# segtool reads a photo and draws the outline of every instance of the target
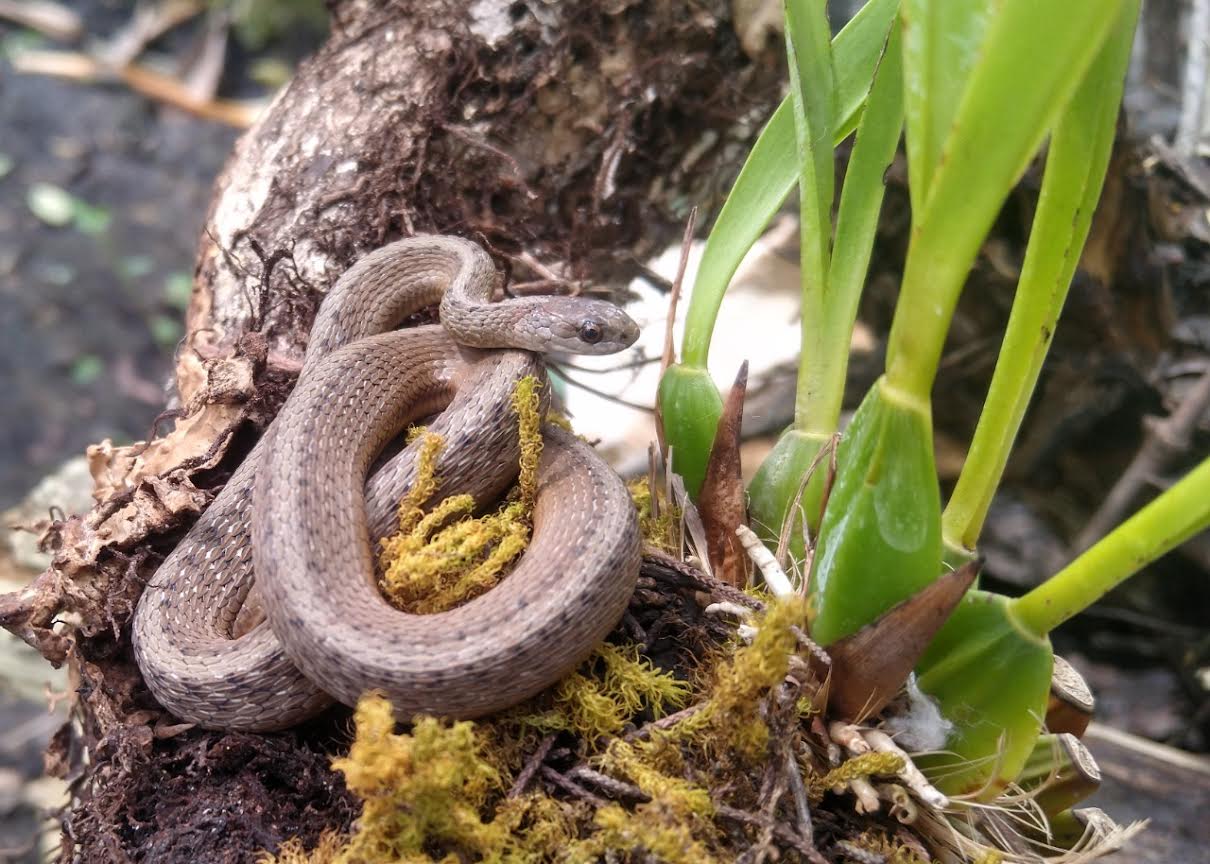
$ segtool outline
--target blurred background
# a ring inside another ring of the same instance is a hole
[[[0,592],[18,589],[46,565],[33,533],[18,529],[56,512],[83,513],[92,503],[84,448],[107,437],[117,444],[148,438],[163,407],[192,282],[194,252],[215,177],[237,137],[326,33],[322,0],[74,0],[0,0],[0,551]],[[1125,123],[1101,208],[1046,371],[987,530],[988,576],[999,589],[1021,590],[1062,566],[1107,492],[1145,440],[1146,417],[1167,415],[1190,396],[1210,368],[1210,123],[1206,89],[1210,10],[1208,0],[1147,0],[1130,76]],[[1057,635],[1056,646],[1086,677],[1099,698],[1098,718],[1109,726],[1195,753],[1207,750],[1210,736],[1210,543],[1204,537],[1169,557]],[[730,382],[743,359],[751,361],[745,459],[753,470],[791,414],[797,326],[797,227],[790,209],[748,261],[727,299],[711,358],[716,381]],[[38,861],[53,850],[54,837],[37,829],[65,795],[63,782],[42,777],[41,750],[61,722],[68,681],[13,637],[0,630],[0,862]],[[957,318],[937,389],[938,462],[944,483],[956,478],[994,362],[1040,177],[1025,177],[981,256]],[[657,364],[667,313],[667,296],[655,287],[675,271],[676,251],[652,263],[653,279],[633,285],[645,334],[640,354],[564,370],[566,400],[580,430],[601,441],[621,471],[645,469]],[[850,391],[859,395],[879,371],[909,219],[901,164],[893,167],[873,271],[854,345]],[[780,20],[781,1],[736,0],[738,26],[755,35]],[[1202,411],[1174,471],[1210,451],[1210,418]],[[1105,787],[1097,803],[1122,820],[1130,819],[1127,787]],[[859,3],[831,3],[838,26]],[[1152,492],[1166,478],[1148,478]]]

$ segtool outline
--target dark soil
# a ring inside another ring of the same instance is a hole
[[[0,181],[0,370],[6,391],[0,405],[0,510],[18,501],[30,486],[64,460],[107,436],[121,442],[146,437],[153,419],[163,407],[172,354],[181,333],[181,314],[192,272],[194,251],[209,199],[211,183],[235,138],[234,130],[155,106],[121,87],[85,86],[39,76],[17,75],[0,58],[0,153],[11,161],[11,169]],[[103,230],[47,226],[27,206],[32,185],[49,182],[103,212]],[[13,28],[0,25],[0,41],[18,38]]]

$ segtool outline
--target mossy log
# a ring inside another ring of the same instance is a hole
[[[73,801],[62,817],[61,861],[243,862],[295,835],[308,845],[325,829],[345,830],[357,810],[327,756],[348,742],[349,713],[340,709],[304,729],[276,736],[222,735],[180,725],[156,705],[142,684],[129,647],[129,620],[141,589],[268,422],[293,383],[319,298],[360,254],[398,237],[423,232],[455,233],[481,242],[516,281],[588,283],[605,292],[637,271],[637,261],[677,240],[693,205],[717,205],[778,94],[781,79],[779,38],[758,29],[737,38],[730,0],[707,0],[689,5],[648,0],[394,0],[330,0],[331,36],[240,141],[218,180],[199,248],[193,292],[176,369],[176,398],[165,415],[176,427],[151,442],[123,449],[101,444],[90,451],[99,504],[87,516],[50,523],[43,536],[56,561],[27,591],[0,598],[0,623],[70,670],[77,688],[71,720],[52,741],[47,767],[70,781]]]

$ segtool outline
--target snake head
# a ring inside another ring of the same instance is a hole
[[[540,329],[544,343],[540,351],[563,351],[580,354],[609,354],[623,350],[635,342],[639,334],[639,328],[635,321],[619,307],[606,301],[588,298],[546,297]]]

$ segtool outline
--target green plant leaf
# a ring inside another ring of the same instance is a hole
[[[1009,598],[974,589],[965,596],[928,648],[917,669],[920,689],[935,699],[942,713],[954,725],[943,754],[917,758],[917,763],[943,792],[950,794],[974,794],[983,801],[993,798],[1018,776],[1034,748],[1045,712],[1053,665],[1053,653],[1048,638],[1023,631],[1012,614]]]
[[[862,115],[846,172],[837,215],[834,245],[828,278],[828,290],[822,336],[829,341],[822,360],[823,371],[815,373],[800,367],[800,383],[806,374],[825,374],[829,380],[811,388],[828,396],[818,404],[809,406],[819,419],[801,418],[799,426],[822,434],[835,432],[841,410],[852,332],[872,250],[885,191],[885,176],[894,158],[903,124],[903,81],[899,28],[893,24]]]
[[[901,15],[904,35],[903,50],[908,86],[905,92],[906,120],[908,128],[909,188],[913,211],[922,210],[933,175],[941,158],[943,144],[950,131],[966,81],[977,56],[993,4],[983,0],[902,0]]]
[[[902,79],[897,27],[893,27],[858,127],[856,139],[847,168],[838,213],[835,243],[828,276],[825,309],[816,320],[803,315],[803,327],[819,331],[812,341],[823,345],[820,351],[803,353],[799,370],[795,426],[784,432],[749,484],[749,511],[755,528],[765,541],[776,544],[805,472],[837,427],[842,403],[852,329],[866,275],[885,187],[884,175],[894,157],[902,125]],[[817,533],[825,470],[819,470],[802,493],[800,505],[810,531]],[[803,558],[805,546],[800,520],[796,516],[791,522],[789,552],[796,561]]]
[[[706,367],[711,334],[725,290],[741,261],[765,229],[799,179],[791,100],[788,95],[771,117],[752,148],[710,232],[689,303],[682,352],[682,362],[701,369]],[[873,73],[900,0],[869,0],[833,40],[832,50],[836,89],[833,142],[843,140],[854,129],[869,90]]]
[[[913,228],[899,300],[888,344],[887,377],[896,388],[919,398],[928,398],[953,310],[967,273],[1002,203],[1083,78],[1117,18],[1121,0],[1072,0],[1058,5],[1040,0],[1002,0],[986,28],[984,40],[963,92],[923,206],[913,211]],[[913,70],[905,67],[905,94],[922,85],[911,77]],[[914,125],[907,123],[909,155],[922,152],[912,140]]]
[[[687,487],[694,496],[704,472],[722,404],[722,396],[705,372],[711,337],[724,293],[740,263],[774,216],[799,179],[792,101],[788,95],[770,118],[750,152],[708,236],[688,306],[682,349],[682,365],[674,364],[665,374],[679,379],[661,383],[657,397],[666,443],[674,448],[680,466],[698,479],[695,485],[686,474]],[[897,14],[899,0],[869,0],[832,42],[835,89],[833,143],[843,140],[855,128],[890,27]],[[690,386],[682,373],[675,370],[702,372]],[[696,395],[685,395],[691,385]]]
[[[673,365],[665,373],[660,382],[657,397],[664,430],[665,443],[671,451],[672,470],[681,475],[690,496],[696,498],[705,477],[706,469],[723,404],[721,395],[706,370]]]
[[[831,214],[834,195],[835,174],[831,136],[834,110],[834,80],[825,0],[787,0],[785,7],[786,23],[786,44],[799,171],[802,293],[802,317],[816,321],[822,320],[831,252]],[[805,354],[815,355],[819,345],[803,345]]]
[[[1037,634],[1045,634],[1085,609],[1114,587],[1169,551],[1210,526],[1210,458],[1207,458],[1184,477],[1048,580],[1013,602],[1013,611],[1022,628]]]
[[[758,535],[769,545],[777,546],[788,513],[799,495],[799,488],[806,473],[831,436],[821,436],[800,431],[792,427],[783,432],[760,466],[748,487],[748,506],[750,521]],[[791,519],[788,550],[793,561],[802,561],[805,553],[805,544],[801,525],[804,520],[810,531],[817,534],[820,521],[820,505],[829,466],[826,462],[819,465],[801,495],[799,508]]]
[[[95,236],[105,233],[111,221],[110,212],[105,208],[89,204],[79,199],[75,199],[72,223],[75,229],[81,233],[91,236]]]
[[[1092,65],[1051,137],[1040,195],[1012,310],[997,364],[972,443],[953,494],[943,514],[943,534],[947,548],[962,553],[973,550],[1043,364],[1086,239],[1111,154],[1118,113],[1140,0],[1126,0],[1116,27]]]
[[[820,528],[808,591],[818,615],[811,624],[811,637],[824,646],[854,632],[936,579],[941,569],[940,504],[932,441],[931,414],[928,404],[903,397],[880,379],[871,389],[856,412],[838,447],[836,476]]]
[[[105,369],[104,362],[99,356],[92,354],[81,354],[72,363],[69,374],[74,384],[81,387],[89,385],[98,379]]]
[[[163,299],[168,305],[181,312],[186,311],[192,297],[193,280],[190,273],[182,271],[176,271],[168,275],[165,279],[163,287]]]

